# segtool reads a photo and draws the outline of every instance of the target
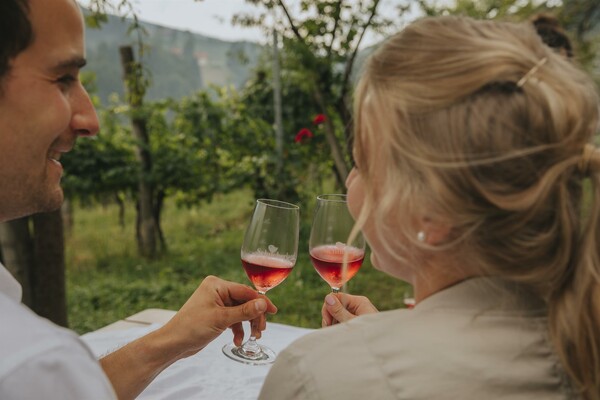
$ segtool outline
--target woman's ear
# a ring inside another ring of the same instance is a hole
[[[420,223],[419,233],[423,232],[423,242],[430,245],[436,245],[444,243],[448,241],[450,234],[452,230],[452,226],[448,222],[440,220],[436,220],[429,217],[422,217]]]

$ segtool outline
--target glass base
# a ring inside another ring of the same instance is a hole
[[[272,363],[275,361],[276,357],[275,353],[269,348],[258,344],[259,351],[254,351],[250,352],[244,350],[243,346],[236,346],[233,344],[227,344],[222,349],[223,353],[228,357],[236,361],[251,365],[267,365]]]

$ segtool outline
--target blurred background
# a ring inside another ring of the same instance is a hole
[[[81,76],[96,105],[102,128],[98,137],[80,139],[75,150],[61,159],[66,171],[63,178],[66,200],[62,210],[0,224],[0,258],[24,287],[24,302],[39,314],[83,334],[149,307],[178,309],[207,274],[249,284],[240,262],[241,239],[256,198],[267,197],[297,203],[301,208],[300,257],[290,277],[268,294],[280,309],[272,321],[307,327],[320,327],[322,299],[331,289],[315,272],[308,256],[308,239],[316,194],[345,192],[344,181],[351,167],[352,91],[364,61],[383,39],[424,15],[466,15],[478,18],[518,21],[534,24],[550,45],[585,69],[600,82],[600,3],[596,0],[407,0],[403,1],[331,0],[204,0],[88,0],[80,2],[86,17],[87,66]],[[380,310],[403,307],[403,297],[411,288],[372,269],[367,258],[361,270],[344,290],[368,296]]]

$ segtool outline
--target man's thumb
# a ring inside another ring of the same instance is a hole
[[[254,299],[256,300],[249,301],[243,304],[236,307],[232,307],[231,311],[234,311],[232,317],[236,318],[240,321],[247,321],[259,317],[267,311],[267,302],[263,299]]]

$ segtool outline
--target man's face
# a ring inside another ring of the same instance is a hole
[[[0,222],[37,212],[53,210],[59,208],[63,200],[63,193],[60,187],[60,179],[63,171],[59,159],[62,153],[71,150],[78,135],[96,135],[98,128],[98,120],[88,95],[79,80],[79,70],[85,62],[84,41],[84,28],[81,14],[75,0],[29,0],[31,21],[34,37],[31,45],[11,61],[11,68],[1,83],[0,98]]]

